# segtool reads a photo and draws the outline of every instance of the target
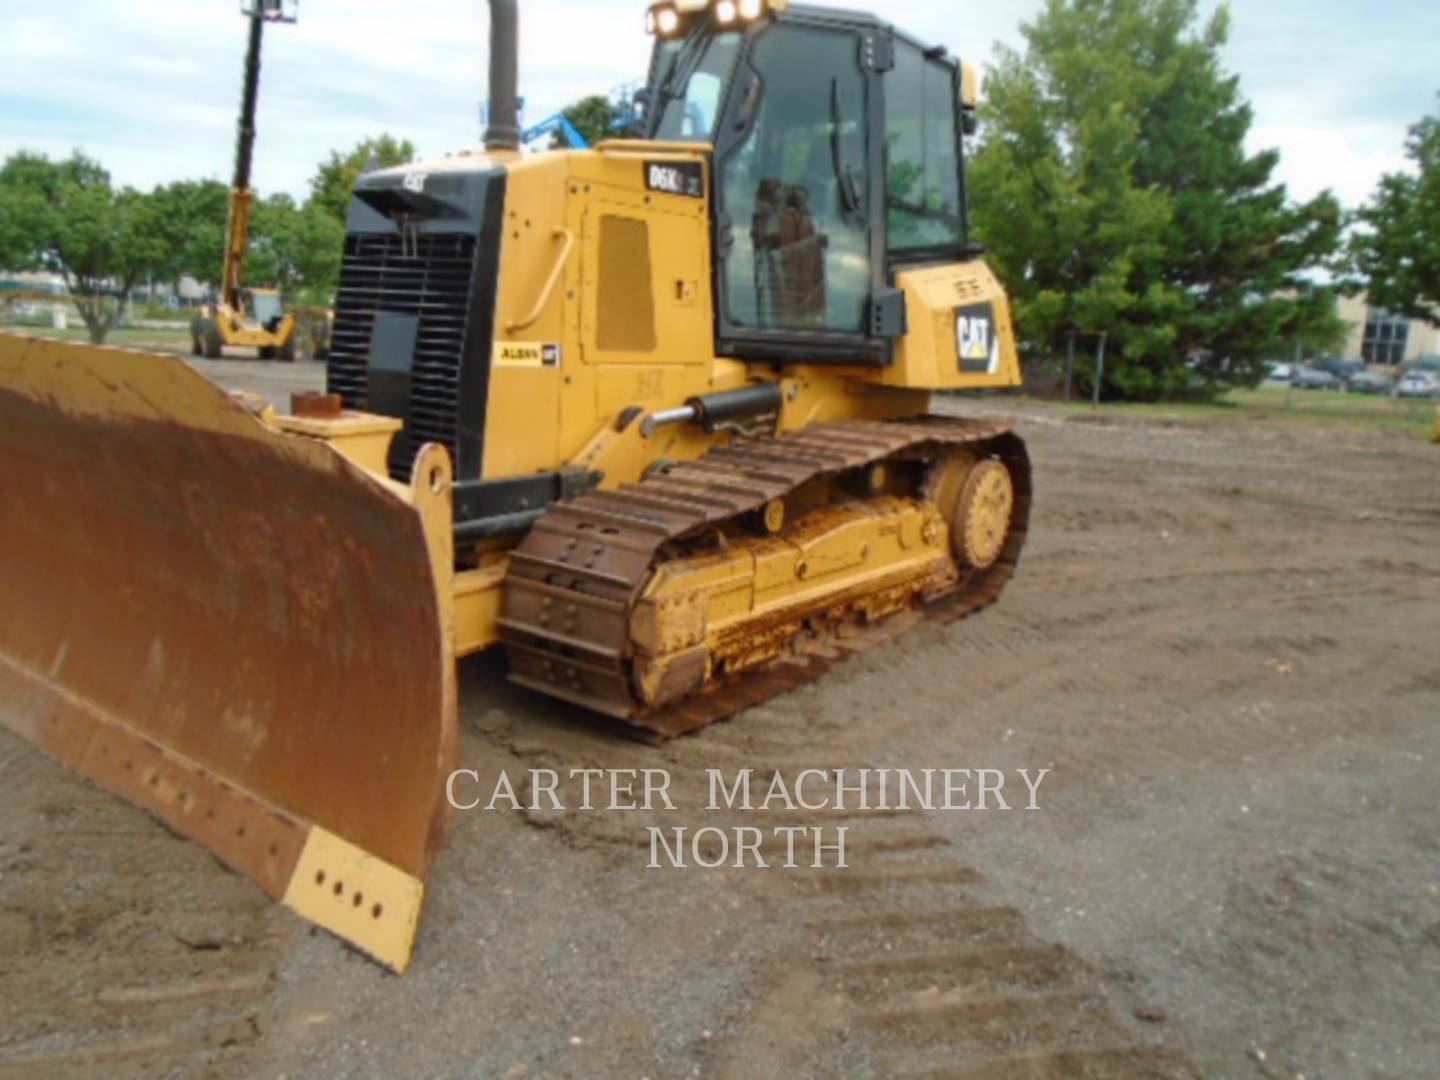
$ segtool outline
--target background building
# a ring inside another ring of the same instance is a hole
[[[1350,326],[1350,335],[1346,342],[1345,356],[1363,358],[1367,363],[1396,366],[1411,363],[1424,357],[1440,356],[1440,329],[1426,322],[1391,315],[1382,309],[1371,307],[1364,293],[1354,297],[1340,297],[1339,314]]]

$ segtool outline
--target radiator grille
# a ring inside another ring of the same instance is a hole
[[[366,411],[368,404],[368,366],[376,312],[381,311],[417,316],[419,323],[411,373],[411,398],[405,430],[395,438],[388,465],[393,478],[406,483],[418,448],[430,441],[447,446],[458,461],[458,421],[461,373],[475,264],[476,236],[459,233],[410,235],[353,233],[347,237],[328,370],[329,392],[339,394],[348,408]]]

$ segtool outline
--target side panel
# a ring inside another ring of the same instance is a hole
[[[1018,387],[1022,378],[1008,299],[996,276],[983,262],[975,261],[900,272],[896,283],[904,291],[910,329],[897,348],[895,364],[874,375],[880,385],[945,390]]]
[[[575,305],[570,301],[580,261],[575,236],[566,226],[566,162],[563,154],[542,154],[512,163],[509,167],[493,344],[487,344],[491,358],[482,477],[500,478],[556,469],[560,450],[560,401],[567,377],[579,364],[575,328]]]
[[[571,460],[626,409],[635,406],[650,412],[671,407],[716,388],[710,275],[708,179],[701,156],[658,150],[652,153],[604,151],[572,155],[571,218],[581,234],[577,304],[580,360],[562,403],[562,455]],[[685,175],[699,180],[698,185],[667,184],[679,166],[689,167]],[[627,300],[625,294],[649,290],[650,303]],[[665,441],[684,433],[677,428]],[[690,454],[703,448],[701,439]]]

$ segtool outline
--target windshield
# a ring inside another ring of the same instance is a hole
[[[651,97],[655,114],[658,118],[653,137],[661,140],[712,141],[742,41],[740,32],[714,34],[702,29],[683,41],[673,40],[660,45],[657,53]]]
[[[282,316],[282,305],[281,298],[275,293],[257,291],[252,294],[252,311],[254,319],[262,324],[268,324]]]

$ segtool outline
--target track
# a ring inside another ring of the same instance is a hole
[[[670,737],[693,731],[816,678],[839,661],[891,637],[908,624],[901,615],[876,623],[850,605],[826,613],[824,638],[803,649],[797,633],[782,661],[750,670],[677,703],[651,709],[638,698],[630,634],[636,599],[657,567],[699,539],[739,527],[777,500],[784,501],[813,481],[838,479],[878,464],[924,468],[961,449],[1000,459],[1010,472],[1016,495],[1011,530],[999,559],[992,566],[964,574],[953,587],[920,596],[920,617],[944,622],[967,616],[993,603],[1014,573],[1028,528],[1032,491],[1030,465],[1023,443],[1003,424],[931,417],[909,422],[838,421],[813,425],[785,435],[713,450],[697,461],[675,465],[616,491],[595,491],[549,510],[511,557],[502,628],[514,682]],[[793,627],[781,625],[777,634],[802,628],[798,616]]]

